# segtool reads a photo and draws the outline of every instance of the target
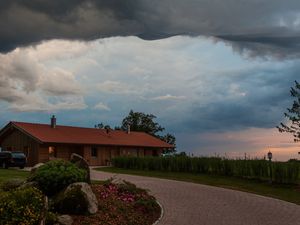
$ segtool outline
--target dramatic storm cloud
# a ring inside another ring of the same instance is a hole
[[[86,1],[80,0],[63,0],[59,1],[45,0],[33,0],[29,1],[15,0],[2,0],[0,4],[0,51],[9,52],[19,46],[31,45],[48,39],[67,39],[90,40],[104,37],[133,35],[146,39],[158,39],[180,34],[194,36],[202,35],[215,37],[218,39],[228,41],[239,52],[245,53],[251,56],[270,56],[278,58],[289,57],[299,57],[300,47],[300,2],[296,0],[266,0],[262,1],[256,0],[249,1],[245,0],[230,0],[226,1],[220,0],[151,0],[90,0]]]
[[[11,104],[11,108],[20,111],[55,110],[55,106],[62,109],[83,109],[88,106],[90,111],[100,111],[104,115],[106,110],[117,119],[112,121],[115,126],[130,109],[134,109],[156,114],[174,131],[197,132],[223,132],[228,130],[240,130],[253,127],[262,128],[273,128],[281,121],[283,112],[290,102],[289,88],[298,77],[300,69],[297,60],[277,62],[258,60],[251,61],[234,54],[225,44],[215,44],[208,39],[177,36],[172,38],[152,42],[144,41],[135,37],[123,38],[110,38],[87,43],[62,41],[50,41],[32,48],[22,48],[0,56],[1,70],[0,76],[2,87],[0,94],[0,99]]]
[[[59,124],[92,127],[101,122],[117,127],[130,110],[155,114],[160,124],[177,137],[178,150],[198,154],[229,154],[233,156],[243,156],[244,152],[263,157],[267,147],[271,147],[275,153],[274,158],[287,159],[295,156],[295,145],[290,137],[281,135],[275,128],[283,119],[283,112],[293,103],[288,90],[300,76],[300,0],[103,0],[27,0],[0,0],[0,124],[4,125],[10,120],[48,123],[49,115],[56,114]]]

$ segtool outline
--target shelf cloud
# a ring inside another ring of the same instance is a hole
[[[2,0],[0,4],[0,52],[5,53],[18,47],[31,45],[51,39],[63,39],[88,41],[105,37],[120,36],[137,36],[143,39],[152,40],[178,35],[197,36],[203,36],[212,37],[231,44],[234,50],[252,56],[269,56],[277,58],[290,58],[299,57],[300,47],[300,2],[296,0],[288,0],[284,1],[278,0],[250,1],[230,0],[225,2],[221,0],[212,1],[208,0],[151,0],[109,0],[63,0],[59,1],[41,0],[22,1],[18,0]]]

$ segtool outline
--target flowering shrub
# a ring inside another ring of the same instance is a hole
[[[150,196],[147,191],[136,187],[134,184],[124,181],[121,183],[116,184],[111,182],[111,180],[102,185],[93,185],[92,188],[98,200],[99,206],[99,210],[97,214],[90,216],[86,217],[78,216],[74,217],[74,225],[84,224],[115,225],[141,225],[139,224],[148,225],[153,224],[158,218],[160,214],[160,208],[156,201],[154,197]]]
[[[138,190],[135,185],[125,181],[127,183],[123,184],[118,184],[118,185],[111,183],[104,185],[106,187],[103,192],[100,193],[101,198],[104,199],[105,199],[113,195],[117,196],[117,199],[122,201],[125,202],[133,202],[135,199],[135,195],[136,191],[131,191],[134,189],[132,187],[133,187],[137,190]],[[132,186],[130,189],[129,186],[131,186]],[[142,190],[141,188],[140,190]]]
[[[0,192],[0,224],[19,225],[38,225],[41,219],[44,206],[44,197],[42,193],[38,189],[30,187],[25,189],[18,189],[8,192]]]
[[[86,171],[77,167],[77,166],[72,163],[68,161],[60,160],[54,160],[48,162],[44,165],[38,168],[34,173],[29,179],[29,180],[38,182],[39,187],[46,195],[50,196],[55,194],[65,188],[70,184],[76,182],[80,182],[85,181],[86,177]]]

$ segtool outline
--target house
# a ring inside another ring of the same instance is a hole
[[[43,124],[19,122],[9,122],[0,132],[0,144],[2,150],[15,151],[23,151],[27,156],[28,166],[32,166],[41,162],[46,162],[52,159],[59,158],[69,160],[72,153],[76,153],[84,157],[91,166],[100,166],[109,164],[112,158],[119,156],[136,156],[140,157],[147,156],[156,156],[161,155],[164,149],[173,148],[174,146],[148,134],[143,132],[134,132],[129,129],[127,131],[89,128],[56,125],[56,119],[53,115],[50,124]]]

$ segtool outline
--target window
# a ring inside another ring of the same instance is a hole
[[[97,148],[96,147],[92,147],[91,150],[91,156],[93,157],[97,157]]]
[[[52,146],[50,146],[48,150],[49,150],[49,157],[52,158],[56,158],[57,156],[57,154],[56,147]]]

